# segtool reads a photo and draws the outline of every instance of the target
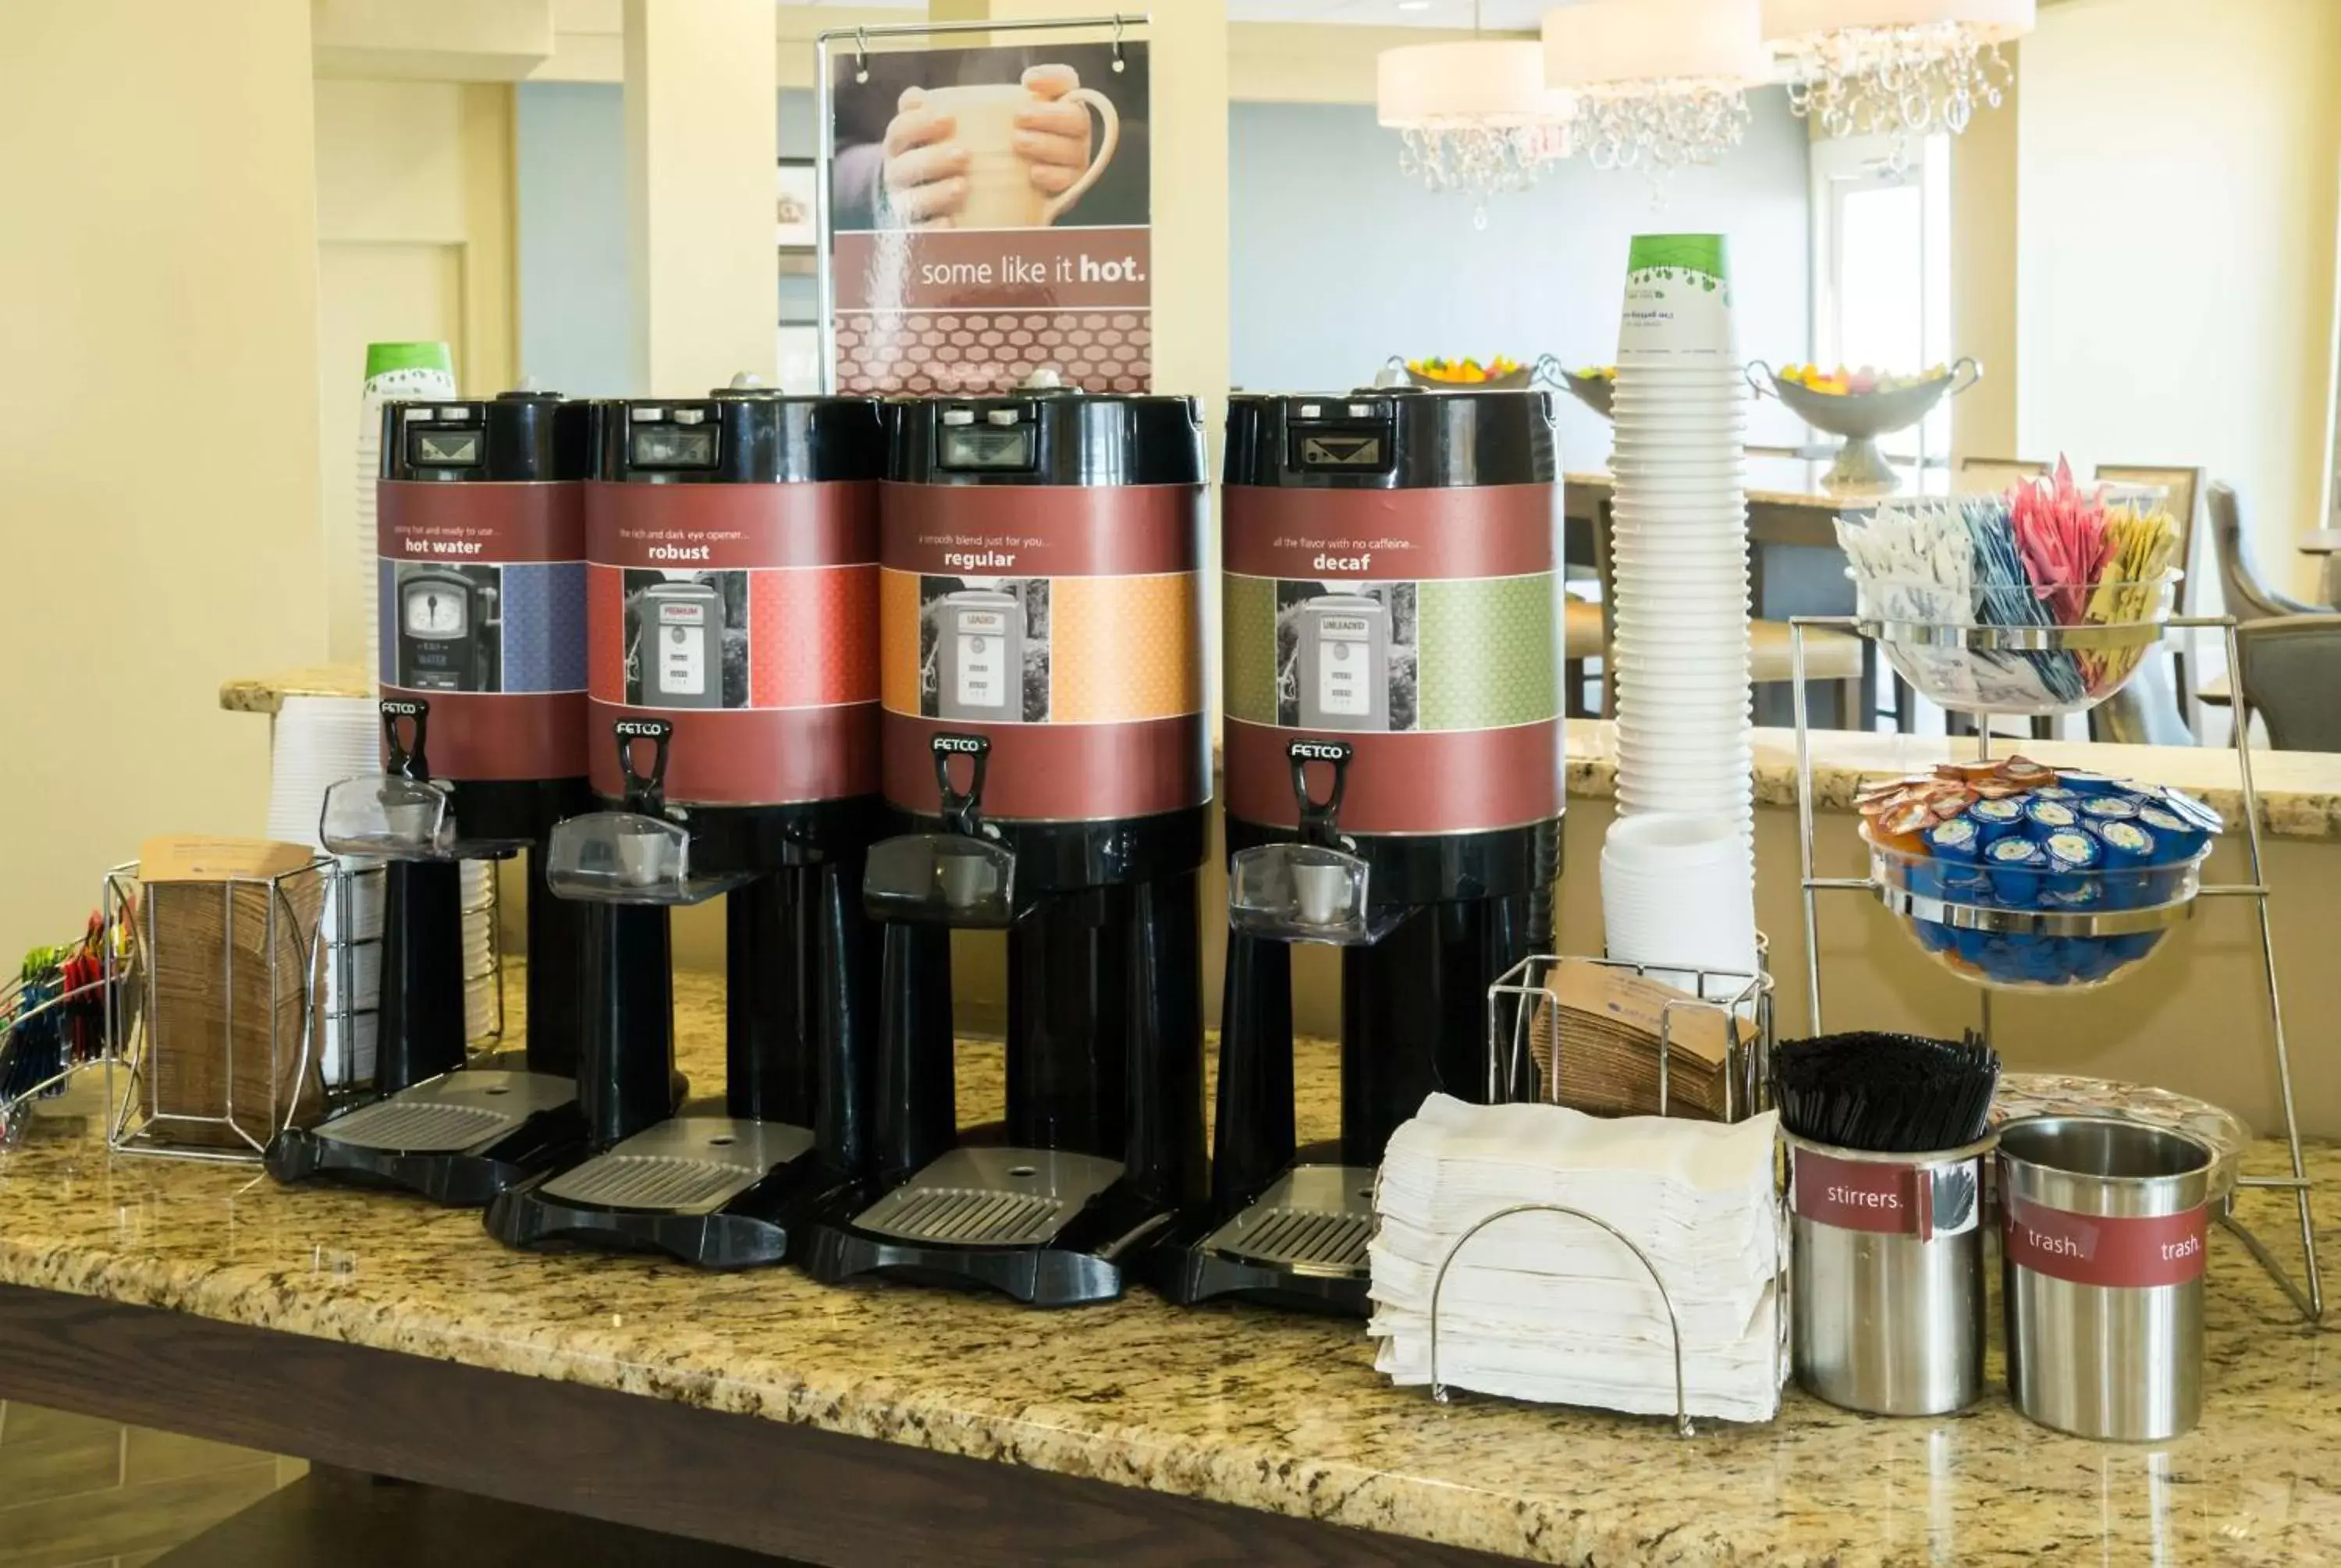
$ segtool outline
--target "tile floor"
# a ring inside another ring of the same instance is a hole
[[[10,1402],[0,1404],[0,1568],[141,1568],[164,1553],[304,1473],[305,1464],[243,1448]]]

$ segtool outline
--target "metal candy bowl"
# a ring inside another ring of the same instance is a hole
[[[1752,362],[1747,372],[1748,382],[1759,399],[1769,392],[1812,428],[1842,439],[1835,461],[1823,484],[1828,489],[1890,491],[1899,487],[1902,479],[1875,444],[1879,437],[1918,423],[1944,396],[1961,393],[1980,381],[1983,369],[1973,358],[1962,357],[1942,376],[1886,392],[1823,394],[1781,378],[1766,361]]]
[[[1559,372],[1563,384],[1582,403],[1605,418],[1611,418],[1615,382],[1613,378],[1584,375],[1565,370]]]
[[[2127,973],[2152,953],[2169,928],[2191,918],[2209,844],[2183,858],[2136,866],[2041,869],[1952,861],[1883,843],[1866,821],[1860,830],[1871,851],[1870,884],[1879,902],[1897,914],[1918,945],[1949,970],[1977,983],[2002,989],[2068,990],[2103,986]]]

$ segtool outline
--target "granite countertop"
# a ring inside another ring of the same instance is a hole
[[[2001,739],[2000,749],[2179,787],[2203,796],[2233,822],[2241,820],[2241,799],[2232,749],[2122,746]],[[2264,829],[2276,838],[2341,839],[2341,757],[2323,752],[2255,752],[2253,766]],[[1828,730],[1811,731],[1817,809],[1849,811],[1853,795],[1863,779],[1924,769],[1952,752],[1944,738]],[[223,683],[220,700],[224,710],[274,714],[287,695],[365,696],[369,690],[356,667],[320,667]],[[1566,727],[1567,789],[1569,796],[1590,799],[1614,798],[1617,770],[1616,730],[1607,719],[1569,719]],[[1753,731],[1756,800],[1760,805],[1794,808],[1797,773],[1793,729],[1759,729]],[[1958,755],[1971,755],[1973,742],[1960,742]]]
[[[1668,1423],[1463,1396],[1449,1406],[1382,1383],[1358,1325],[1233,1306],[1179,1312],[1141,1293],[1113,1305],[1051,1315],[990,1299],[882,1285],[827,1290],[788,1270],[709,1276],[643,1258],[510,1253],[486,1236],[475,1214],[329,1187],[283,1191],[255,1170],[106,1154],[97,1109],[102,1075],[88,1074],[0,1160],[0,1279],[612,1389],[1554,1563],[1856,1567],[1888,1563],[2253,1564],[2341,1560],[2341,1333],[2306,1330],[2234,1238],[2216,1230],[2210,1265],[2207,1416],[2195,1434],[2159,1448],[2101,1445],[2057,1435],[2018,1418],[1997,1390],[1957,1419],[1897,1422],[1854,1417],[1792,1393],[1778,1423],[1674,1438]],[[688,975],[677,985],[684,1067],[712,1088],[722,1043],[720,987]],[[1332,1049],[1318,1044],[1301,1060],[1303,1137],[1331,1132]],[[962,1114],[998,1113],[999,1049],[970,1042],[961,1050]],[[2247,1212],[2273,1237],[2287,1234],[2266,1194],[2247,1195]],[[2331,1192],[2341,1150],[2317,1148],[2312,1170]],[[2260,1143],[2246,1163],[2275,1170],[2275,1145]],[[2341,1256],[2328,1210],[2326,1256]]]

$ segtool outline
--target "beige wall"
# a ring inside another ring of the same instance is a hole
[[[2021,118],[2022,45],[2008,49],[2016,72],[2000,107],[1977,114],[1967,133],[1950,142],[1951,350],[1954,356],[1972,356],[1984,367],[1984,380],[1951,402],[1952,458],[2032,458],[2017,450],[2017,171]]]
[[[265,819],[265,727],[216,708],[223,677],[314,661],[324,652],[315,423],[316,263],[308,7],[304,0],[193,5],[179,0],[75,0],[72,5],[11,6],[0,61],[0,147],[11,221],[0,247],[0,543],[15,572],[15,600],[0,620],[1,720],[14,739],[0,784],[7,870],[0,878],[0,950],[9,969],[26,945],[71,936],[108,862],[132,857],[143,835],[174,830],[258,831]]]
[[[2293,541],[2321,515],[2332,415],[2336,244],[2341,214],[2341,4],[2322,0],[2077,0],[2041,13],[2039,30],[2022,45],[2023,94],[2017,176],[2019,371],[2017,434],[2023,455],[2096,461],[2197,463],[2239,489],[2257,564],[2278,583],[2306,590],[2315,574]]]
[[[330,657],[340,662],[365,661],[364,595],[371,581],[354,538],[354,449],[366,343],[391,341],[446,341],[453,350],[458,387],[469,395],[492,395],[511,386],[515,372],[511,88],[507,84],[319,79],[314,85],[320,331],[315,374]]]

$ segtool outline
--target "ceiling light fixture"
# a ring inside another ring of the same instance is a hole
[[[1597,168],[1641,167],[1656,173],[1711,162],[1741,141],[1750,118],[1745,90],[1770,78],[1770,63],[1762,45],[1760,0],[1584,0],[1550,10],[1543,19],[1542,40],[1547,79],[1554,87],[1572,91],[1577,100],[1576,136]]]
[[[1812,119],[1830,136],[1891,134],[1899,158],[1907,137],[1937,132],[1963,133],[1978,107],[1997,107],[2013,75],[2000,45],[2032,31],[2037,20],[2037,0],[1764,0],[1763,34],[1789,75],[1791,109]]]
[[[1434,191],[1461,191],[1475,198],[1474,226],[1485,228],[1489,197],[1532,186],[1547,164],[1568,155],[1570,98],[1547,85],[1543,53],[1537,43],[1524,39],[1489,39],[1476,36],[1469,40],[1402,46],[1381,51],[1377,59],[1377,123],[1401,132],[1400,169]],[[1478,4],[1474,2],[1474,33],[1478,32]]]

